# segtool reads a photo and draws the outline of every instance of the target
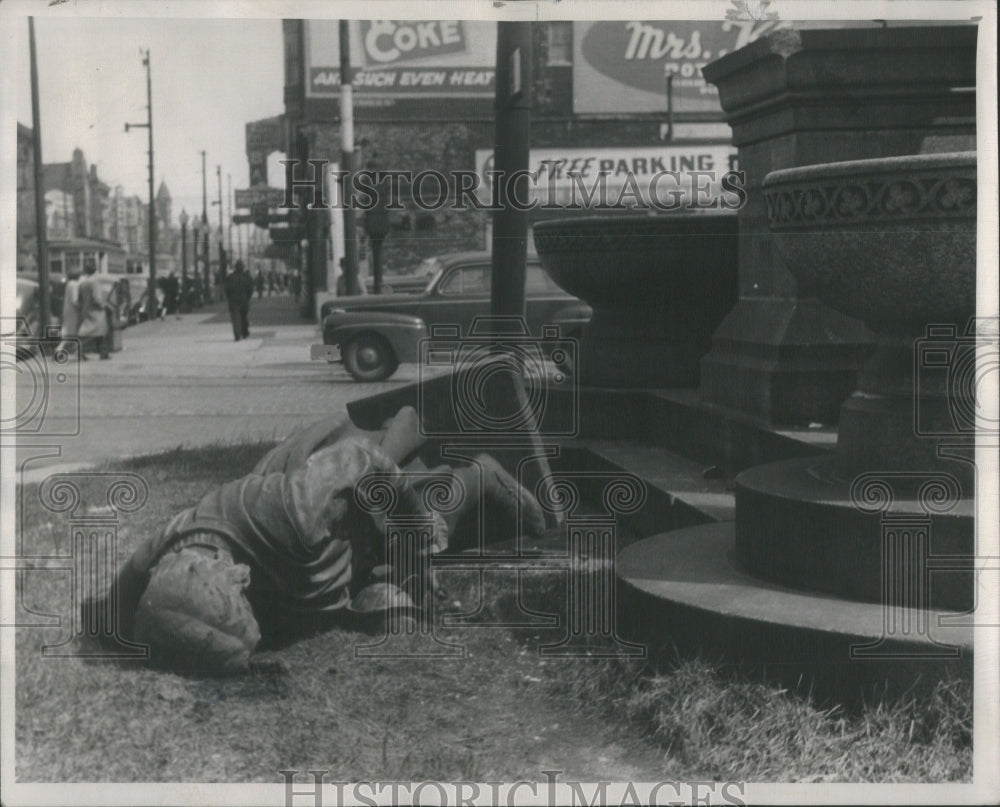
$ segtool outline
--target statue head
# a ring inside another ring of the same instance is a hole
[[[244,592],[250,581],[250,570],[246,565],[236,563],[228,552],[215,547],[198,545],[167,552],[152,569],[148,585],[140,600],[134,623],[135,640],[149,646],[151,663],[155,666],[188,673],[223,675],[240,673],[247,669],[249,658],[260,639],[259,627]]]

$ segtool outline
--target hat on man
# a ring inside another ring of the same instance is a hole
[[[250,656],[260,640],[260,630],[244,591],[250,581],[250,568],[243,564],[237,564],[229,553],[206,547],[189,546],[176,551],[168,551],[154,567],[136,612],[134,630],[136,641],[149,646],[151,664],[181,672],[224,675],[239,673],[247,669]]]

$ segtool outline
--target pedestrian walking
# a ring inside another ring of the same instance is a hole
[[[276,281],[275,274],[273,270],[268,272],[267,280],[268,284],[268,297],[272,296],[272,294],[276,293]]]
[[[68,274],[68,280],[64,288],[64,295],[61,316],[61,341],[57,347],[57,351],[71,352],[68,340],[77,338],[80,324],[79,293],[79,286],[80,272],[73,271]],[[77,342],[78,360],[86,360],[85,354]]]
[[[179,306],[179,282],[173,271],[170,271],[164,281],[164,302],[165,314],[177,314],[179,319],[178,304]]]
[[[94,340],[101,360],[109,359],[109,318],[105,303],[102,299],[100,287],[95,276],[96,266],[92,263],[85,265],[83,278],[79,283],[78,289],[80,322],[77,334],[81,340],[80,351],[84,352],[84,340]]]
[[[263,298],[264,284],[264,279],[262,270],[258,269],[257,273],[255,277],[254,282],[257,292],[259,298]]]
[[[246,270],[242,260],[238,259],[235,263],[233,272],[229,273],[225,279],[224,285],[235,341],[249,337],[248,321],[249,307],[253,292],[252,280]]]
[[[214,275],[213,297],[216,303],[222,301],[223,297],[224,281],[223,274],[221,269],[217,269]]]
[[[292,293],[297,303],[300,299],[302,288],[302,281],[300,273],[297,270],[291,274],[291,283]]]

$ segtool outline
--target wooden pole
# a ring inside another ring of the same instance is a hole
[[[344,256],[345,290],[347,295],[355,295],[359,294],[358,273],[358,253],[356,239],[356,229],[351,190],[355,170],[352,84],[353,74],[351,66],[350,51],[349,21],[340,19],[339,26],[340,71],[340,105],[342,153],[342,161],[341,170],[345,172],[342,182],[342,194],[344,233]]]
[[[531,115],[532,47],[532,25],[527,22],[499,22],[497,38],[495,114],[495,169],[500,173],[496,180],[500,183],[498,199],[500,208],[493,215],[491,309],[493,316],[525,316],[525,274],[528,222],[527,202]]]
[[[34,20],[33,16],[29,18],[30,83],[33,125],[33,165],[35,200],[36,238],[39,287],[39,321],[40,333],[35,335],[42,339],[47,338],[50,321],[50,295],[45,203],[44,177],[41,144],[41,125]]]

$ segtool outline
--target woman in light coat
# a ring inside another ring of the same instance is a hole
[[[102,297],[102,293],[95,276],[96,267],[91,264],[84,268],[85,275],[79,284],[79,302],[80,322],[78,332],[81,342],[81,354],[83,350],[83,339],[95,339],[101,359],[109,359],[108,342],[108,320],[105,303]]]
[[[80,319],[79,300],[79,272],[68,273],[68,279],[64,289],[64,296],[61,317],[61,341],[57,349],[71,352],[67,341],[78,336]],[[79,360],[86,360],[83,350],[79,350]]]

